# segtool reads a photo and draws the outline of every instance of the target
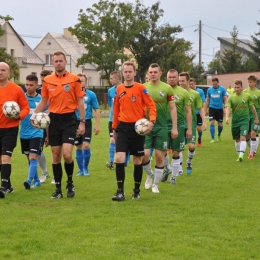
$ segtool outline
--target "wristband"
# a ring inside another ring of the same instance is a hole
[[[30,120],[34,120],[35,119],[37,114],[35,113],[33,113],[30,118]]]

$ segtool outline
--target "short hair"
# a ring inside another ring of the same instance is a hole
[[[190,82],[192,82],[196,83],[196,80],[194,78],[190,78]]]
[[[212,82],[219,82],[218,78],[212,78]]]
[[[61,51],[57,51],[56,53],[55,51],[52,57],[53,60],[55,55],[56,56],[62,55],[66,61],[66,55]]]
[[[246,79],[249,80],[256,82],[257,81],[257,77],[254,75],[253,74],[249,75],[250,76]]]
[[[26,76],[26,80],[30,81],[34,81],[34,82],[38,83],[38,77],[36,75],[32,74]]]
[[[160,72],[161,70],[159,64],[155,63],[153,63],[148,67],[153,68],[158,68]]]
[[[187,81],[189,81],[190,77],[189,73],[187,72],[182,72],[178,75],[181,76],[185,76]]]
[[[125,65],[126,66],[132,66],[134,70],[135,71],[136,71],[136,67],[134,63],[130,61],[125,61],[127,62],[124,62],[122,66],[122,71]]]
[[[86,83],[88,79],[86,75],[82,73],[78,73],[77,76],[82,77],[84,77],[86,79]]]
[[[114,71],[110,73],[110,76],[114,75],[116,77],[121,80],[121,73],[118,71]]]
[[[44,70],[39,74],[44,77],[45,77],[52,74],[52,71],[50,70]]]
[[[242,81],[240,80],[235,80],[235,84],[237,85],[241,85],[242,87]]]
[[[178,75],[178,71],[175,69],[171,69],[166,73],[177,73]]]

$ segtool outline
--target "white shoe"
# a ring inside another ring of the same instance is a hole
[[[154,176],[149,176],[148,174],[146,180],[145,185],[145,189],[150,189],[152,186],[153,179],[151,178]]]
[[[155,193],[159,193],[158,186],[159,185],[153,184],[152,187],[152,192]]]
[[[51,184],[55,184],[55,179],[53,178],[51,182]]]
[[[39,176],[41,177],[39,178],[41,183],[44,183],[46,180],[46,175],[42,174],[44,175]]]

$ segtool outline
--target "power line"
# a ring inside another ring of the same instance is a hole
[[[183,29],[186,28],[198,26],[198,24],[194,25],[193,25],[182,27]]]
[[[212,36],[207,33],[203,30],[201,31],[203,32],[211,38],[217,41],[219,40],[216,39]]]

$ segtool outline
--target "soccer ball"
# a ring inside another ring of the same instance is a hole
[[[41,129],[45,129],[49,126],[50,122],[50,118],[49,117],[46,113],[40,112],[41,113],[37,113],[34,120],[34,126],[35,124],[37,128]]]
[[[8,101],[5,103],[4,104],[2,108],[4,115],[9,118],[14,118],[20,114],[20,108],[18,104],[14,101]]]
[[[137,134],[141,135],[145,135],[144,132],[145,131],[147,130],[149,122],[149,120],[145,118],[141,118],[143,119],[139,119],[135,124],[135,130]]]

